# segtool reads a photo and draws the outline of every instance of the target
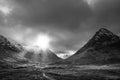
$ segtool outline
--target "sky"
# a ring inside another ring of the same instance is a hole
[[[51,43],[50,44],[51,48],[55,51],[65,51],[69,52],[76,51],[82,47],[95,33],[98,30],[103,27],[108,29],[115,33],[115,34],[120,35],[120,0],[0,0],[0,34],[11,38],[15,40],[24,45],[29,42],[33,42],[33,39],[35,39],[37,35],[42,34],[48,35],[51,39]]]

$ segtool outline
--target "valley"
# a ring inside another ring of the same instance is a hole
[[[96,65],[98,66],[94,65],[78,65],[74,66],[66,65],[61,65],[55,66],[57,65],[51,65],[43,68],[42,66],[42,68],[34,66],[30,65],[32,66],[25,66],[27,67],[23,66],[25,67],[20,66],[15,68],[3,69],[0,70],[0,80],[119,80],[120,78],[120,64],[113,64],[111,65],[100,65],[102,66]]]

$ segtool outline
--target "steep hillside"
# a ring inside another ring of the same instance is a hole
[[[118,37],[118,36],[114,34],[110,31],[104,28],[101,28],[100,30],[96,32],[96,33],[88,42],[88,43],[79,50],[72,56],[65,60],[59,63],[70,64],[86,64],[84,65],[89,64],[109,64],[116,63],[120,63],[120,37]]]
[[[12,41],[5,37],[0,35],[0,59],[7,57],[10,57],[14,55],[12,54],[17,54],[23,50],[22,46],[19,44],[13,41]]]

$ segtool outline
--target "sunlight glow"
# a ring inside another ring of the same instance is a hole
[[[84,0],[90,7],[94,7],[95,3],[96,3],[100,0]]]
[[[38,46],[40,49],[45,50],[48,48],[49,48],[50,43],[50,39],[49,36],[45,35],[38,35],[36,39],[33,44],[33,46]]]

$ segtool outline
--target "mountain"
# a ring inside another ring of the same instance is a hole
[[[13,40],[9,38],[3,37],[5,36],[0,35],[0,47],[1,49],[5,49],[8,50],[6,49],[13,51],[18,52],[22,50],[24,48],[22,46]]]
[[[9,57],[13,55],[14,54],[21,52],[23,50],[22,46],[14,41],[11,40],[1,35],[0,36],[0,59],[7,57]]]
[[[120,37],[114,34],[110,31],[104,28],[101,28],[100,30],[96,32],[96,33],[84,46],[73,55],[65,60],[61,62],[57,62],[59,63],[70,64],[80,64],[84,65],[89,64],[107,64],[120,63]]]
[[[0,60],[2,61],[3,59],[4,63],[6,60],[6,62],[17,63],[28,63],[28,60],[24,59],[22,59],[19,57],[19,53],[20,55],[22,51],[23,53],[24,49],[20,44],[13,40],[9,38],[3,37],[5,36],[0,35]]]
[[[33,62],[43,64],[49,64],[54,63],[61,60],[61,58],[60,58],[54,53],[50,50],[49,49],[44,51],[43,50],[39,50],[39,52],[33,51],[29,51],[25,54],[25,58],[26,58]]]

